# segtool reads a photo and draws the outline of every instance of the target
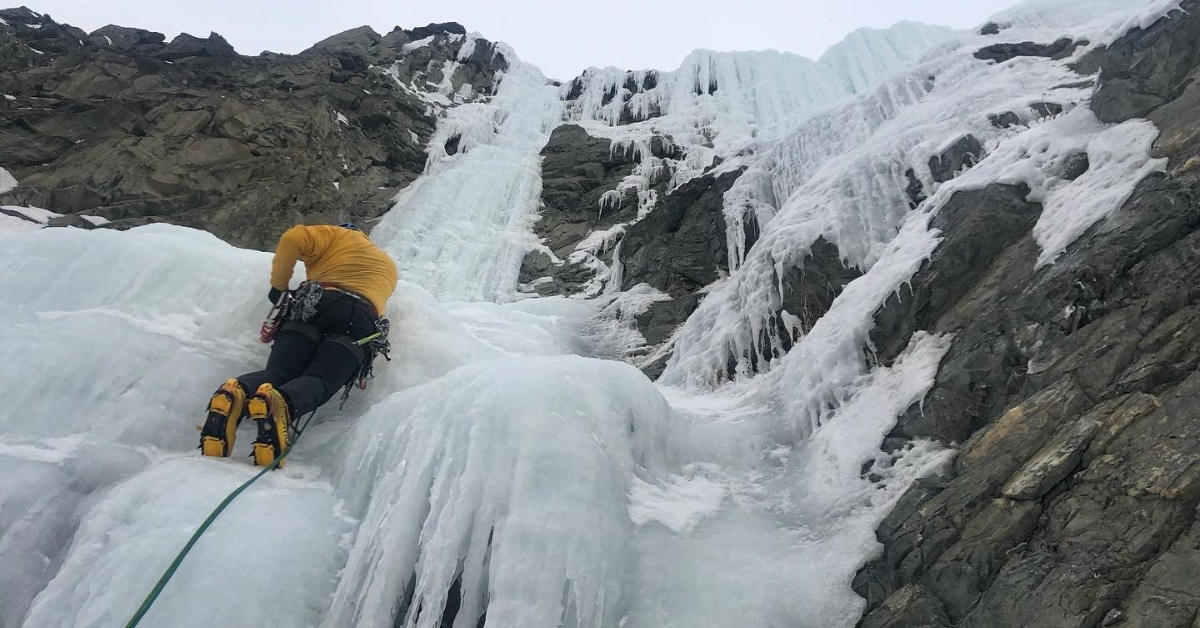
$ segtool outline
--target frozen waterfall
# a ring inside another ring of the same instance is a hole
[[[571,112],[537,69],[504,52],[511,64],[492,99],[449,110],[433,142],[461,137],[457,155],[433,149],[426,173],[403,193],[372,235],[397,261],[404,278],[388,307],[395,353],[366,392],[320,411],[284,470],[269,474],[234,503],[199,542],[142,626],[441,627],[727,628],[733,626],[850,627],[864,605],[849,585],[856,570],[877,552],[874,528],[914,480],[942,469],[954,454],[928,441],[886,454],[879,447],[900,413],[924,397],[951,339],[921,332],[892,366],[868,369],[862,357],[874,309],[908,280],[939,241],[928,220],[953,191],[1000,181],[1024,181],[1048,203],[1040,243],[1049,264],[1068,238],[1119,205],[1125,185],[1160,167],[1146,152],[1155,129],[1147,123],[1102,126],[1081,107],[1091,92],[1072,83],[1061,63],[1042,59],[990,66],[972,58],[974,35],[939,43],[939,52],[891,74],[888,60],[840,61],[881,75],[874,88],[821,77],[818,95],[779,79],[779,73],[813,70],[804,62],[776,58],[771,73],[739,54],[695,53],[661,124],[692,130],[713,125],[715,139],[692,137],[702,159],[741,155],[749,169],[726,199],[729,216],[759,220],[763,237],[711,291],[681,333],[661,385],[627,364],[590,357],[580,329],[597,313],[593,302],[561,298],[516,300],[516,275],[540,198],[539,152],[555,126],[570,116],[604,120],[602,108]],[[271,258],[190,229],[158,225],[123,231],[60,229],[0,231],[0,521],[0,628],[97,628],[123,625],[192,532],[219,500],[256,471],[243,458],[252,427],[245,425],[233,459],[199,458],[195,424],[211,391],[227,377],[259,367],[269,350],[256,341]],[[756,375],[741,365],[730,383],[725,364],[751,346],[778,303],[778,268],[798,262],[821,235],[865,271],[798,344]],[[1164,12],[1176,3],[1156,0],[1143,9],[1108,1],[1079,16],[1079,3],[1035,0],[1007,14],[1015,37],[1055,38],[1065,30],[1104,39]],[[927,170],[915,172],[934,192],[911,212],[903,195],[907,164],[920,164],[967,131],[986,141],[989,156],[965,176],[935,188]],[[1050,121],[1027,117],[1018,131],[991,129],[978,102],[1015,109],[1051,97],[1070,111]],[[1086,150],[1103,175],[1066,184],[1044,175],[1063,155]],[[754,76],[759,79],[720,100],[693,94],[691,82]],[[1038,30],[1044,12],[1069,17]]]

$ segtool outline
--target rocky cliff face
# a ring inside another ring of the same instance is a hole
[[[458,24],[443,24],[380,35],[366,26],[336,35],[295,56],[264,53],[256,57],[241,56],[215,32],[205,39],[183,34],[168,42],[162,34],[110,25],[89,34],[26,9],[9,9],[0,14],[0,165],[12,173],[21,186],[0,196],[0,204],[37,206],[66,214],[90,214],[110,220],[116,228],[163,221],[206,229],[236,245],[269,248],[285,226],[307,219],[371,221],[390,208],[390,198],[424,171],[426,146],[442,109],[490,94],[497,75],[508,63],[490,42],[469,38]],[[92,224],[68,215],[57,221],[86,227]]]
[[[1162,130],[1155,153],[1170,160],[1168,173],[1147,178],[1118,214],[1095,226],[1053,265],[1034,270],[1039,250],[1029,231],[1042,211],[1019,187],[999,186],[958,194],[937,218],[947,237],[905,294],[896,296],[878,314],[874,339],[882,361],[891,361],[916,329],[956,335],[924,406],[909,410],[892,435],[898,445],[908,438],[926,437],[963,445],[951,477],[925,481],[910,491],[877,532],[885,554],[860,572],[854,586],[870,603],[861,627],[1128,627],[1194,628],[1200,604],[1195,575],[1200,574],[1200,414],[1200,308],[1200,170],[1197,166],[1200,90],[1193,80],[1200,69],[1200,3],[1188,1],[1181,12],[1127,36],[1079,64],[1100,71],[1101,83],[1090,107],[1108,123],[1147,116]],[[1086,161],[1074,160],[1064,178],[1087,169]]]

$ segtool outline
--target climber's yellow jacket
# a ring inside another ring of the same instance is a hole
[[[325,225],[312,226],[298,225],[285,232],[281,237],[274,256],[271,278],[272,288],[287,291],[297,260],[304,261],[307,279],[353,292],[364,297],[372,303],[378,315],[383,316],[387,300],[394,291],[398,280],[397,269],[392,259],[372,243],[366,235],[358,231],[341,227]]]

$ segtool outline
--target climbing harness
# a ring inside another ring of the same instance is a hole
[[[366,390],[367,381],[374,378],[373,371],[373,364],[377,356],[381,355],[390,363],[390,344],[388,337],[390,330],[390,321],[384,317],[375,321],[377,332],[354,342],[355,345],[362,347],[366,350],[366,356],[357,374],[350,379],[345,386],[340,399],[339,410],[343,408],[350,395],[352,389],[356,387],[361,390]]]
[[[295,435],[290,444],[268,465],[264,467],[261,471],[234,490],[208,515],[165,571],[135,613],[126,624],[125,628],[133,628],[137,626],[151,607],[199,538],[234,499],[260,478],[270,471],[276,468],[289,453],[311,421],[316,412],[315,409],[295,431]]]
[[[318,306],[327,289],[332,290],[359,301],[375,312],[375,306],[362,296],[333,284],[323,284],[313,281],[305,281],[294,291],[285,292],[269,313],[259,336],[263,343],[270,343],[285,322],[306,322],[316,315]],[[373,365],[377,356],[381,355],[390,362],[390,343],[388,339],[391,324],[387,318],[376,318],[376,333],[352,342],[366,351],[365,359],[357,372],[345,385],[340,399],[339,409],[343,408],[353,388],[365,390],[368,380],[373,379]]]

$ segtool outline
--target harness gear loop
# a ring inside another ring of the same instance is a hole
[[[381,354],[390,363],[390,344],[388,337],[390,330],[390,321],[384,317],[375,321],[377,332],[354,342],[356,344],[365,348],[367,354],[357,374],[348,381],[343,390],[340,400],[339,410],[343,408],[353,388],[365,390],[369,379],[373,379],[373,364],[376,357]]]
[[[290,311],[293,300],[291,291],[284,291],[277,302],[273,304],[266,317],[260,329],[260,339],[263,344],[268,344],[272,342],[280,329],[283,323],[287,318]]]

